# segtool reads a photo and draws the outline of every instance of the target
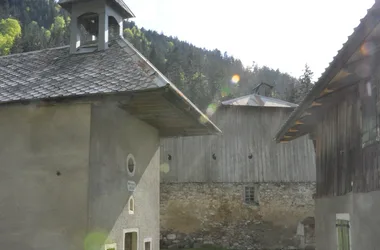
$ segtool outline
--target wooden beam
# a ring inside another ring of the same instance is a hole
[[[379,58],[380,54],[380,39],[375,37],[372,37],[372,38],[364,42],[360,47],[353,55],[347,63],[345,68],[350,69],[347,71],[351,71],[353,70],[360,65],[371,63],[371,61],[377,58]]]
[[[380,52],[380,37],[376,36],[378,35],[377,33],[373,33],[373,36],[369,36],[369,38],[365,40],[355,54],[353,54],[353,55],[348,62],[351,63],[358,60],[363,59],[364,57],[373,55]]]
[[[334,89],[326,88],[322,91],[322,92],[320,96],[322,96],[322,95],[334,92]]]
[[[311,105],[312,107],[321,106],[322,106],[322,103],[314,101]]]
[[[298,129],[294,129],[292,128],[287,131],[291,133],[292,133],[300,131]]]
[[[298,120],[294,123],[297,125],[301,125],[304,124],[304,123]]]
[[[339,71],[337,75],[335,75],[335,77],[328,83],[331,84],[332,84],[345,78],[351,74],[351,73],[346,71],[343,69]]]
[[[374,6],[369,11],[355,30],[355,34],[350,37],[343,47],[338,53],[330,64],[329,66],[319,79],[314,88],[310,92],[309,94],[302,102],[303,105],[299,106],[290,116],[288,120],[281,128],[281,129],[276,136],[277,140],[281,139],[288,129],[294,125],[294,120],[298,119],[298,118],[304,111],[310,107],[316,96],[318,96],[323,89],[327,87],[327,83],[331,82],[333,79],[341,70],[355,52],[356,52],[363,42],[364,39],[369,36],[374,29],[379,25],[380,21],[379,15],[380,13],[380,2],[377,1]]]
[[[352,75],[348,75],[340,80],[333,83],[328,84],[328,88],[334,90],[334,92],[340,91],[342,89],[358,83],[361,81],[365,80],[369,80],[369,77],[363,79],[363,78],[355,74],[350,74]],[[322,95],[321,94],[318,98],[322,97],[331,93],[326,93]]]

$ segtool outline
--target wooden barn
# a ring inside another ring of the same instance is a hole
[[[342,250],[359,249],[379,249],[380,239],[380,217],[378,213],[380,206],[380,163],[379,158],[380,124],[380,96],[380,0],[376,2],[351,35],[299,107],[292,113],[276,135],[276,139],[280,142],[290,141],[309,133],[316,145],[316,166],[317,180],[315,205],[316,243],[317,249],[326,250],[338,249]]]
[[[296,237],[297,227],[305,218],[312,217],[314,212],[313,192],[316,178],[313,142],[306,136],[284,145],[276,143],[273,138],[277,130],[297,105],[280,100],[255,94],[245,96],[222,102],[218,107],[210,105],[208,112],[213,122],[223,131],[222,135],[201,136],[185,138],[171,138],[161,140],[161,221],[162,247],[173,245],[212,244],[232,248],[266,247],[301,246],[309,243],[313,240],[307,237],[303,226],[297,228],[300,237]]]

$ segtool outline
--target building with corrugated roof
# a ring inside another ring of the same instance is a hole
[[[209,243],[235,249],[281,249],[287,246],[292,246],[298,248],[313,244],[313,225],[304,225],[305,218],[313,217],[314,213],[315,164],[313,143],[307,136],[285,145],[276,143],[272,139],[278,127],[294,109],[298,105],[277,99],[254,94],[224,101],[218,105],[210,105],[207,112],[211,119],[224,133],[219,136],[199,136],[188,138],[170,138],[161,140],[161,221],[162,247],[189,246]]]
[[[316,209],[315,216],[317,249],[340,249],[344,250],[357,249],[379,249],[380,219],[378,212],[380,204],[380,163],[379,159],[380,123],[380,76],[379,72],[380,26],[380,0],[373,5],[326,69],[313,88],[299,105],[279,128],[274,140],[283,144],[290,143],[300,137],[308,134],[314,142],[316,153],[316,174],[317,180],[315,205]]]

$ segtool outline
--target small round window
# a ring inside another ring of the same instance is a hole
[[[129,175],[132,176],[135,174],[136,162],[132,154],[129,154],[127,158],[126,164],[127,170]]]

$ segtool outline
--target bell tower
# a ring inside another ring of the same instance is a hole
[[[123,20],[134,17],[134,15],[125,3],[124,0],[60,0],[59,4],[71,14],[70,35],[70,53],[80,53],[87,50],[83,48],[90,48],[89,51],[102,50],[107,50],[109,39],[113,37],[121,37],[123,34]]]

